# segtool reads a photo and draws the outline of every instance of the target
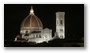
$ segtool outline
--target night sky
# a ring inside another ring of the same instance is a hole
[[[56,25],[56,17],[55,13],[59,11],[61,12],[65,12],[65,31],[66,39],[71,39],[76,38],[74,39],[78,38],[78,39],[82,37],[84,37],[84,4],[4,4],[4,39],[9,40],[14,40],[15,37],[19,34],[20,34],[20,27],[21,23],[29,14],[31,6],[33,6],[34,12],[37,17],[42,21],[44,28],[47,28],[52,29],[53,33],[54,36]]]

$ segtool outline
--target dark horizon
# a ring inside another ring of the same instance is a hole
[[[20,34],[20,27],[21,23],[26,17],[27,16],[29,15],[30,10],[31,6],[33,6],[35,15],[42,21],[44,28],[47,28],[52,29],[53,33],[53,36],[54,34],[56,30],[55,31],[56,25],[56,17],[55,13],[59,11],[61,12],[65,12],[65,33],[66,39],[71,39],[69,40],[77,39],[77,40],[82,37],[84,37],[84,4],[51,4],[53,5],[47,4],[4,4],[4,41],[5,39],[10,40],[14,40],[15,37]]]

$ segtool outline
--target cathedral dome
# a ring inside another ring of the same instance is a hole
[[[21,29],[26,29],[24,30],[28,29],[26,30],[31,29],[35,29],[33,30],[37,29],[38,30],[43,28],[43,25],[41,21],[34,13],[34,11],[32,7],[31,8],[30,13],[23,21],[21,25]]]

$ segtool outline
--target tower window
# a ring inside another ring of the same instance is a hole
[[[63,38],[63,36],[60,36],[60,38]]]
[[[60,29],[61,32],[63,32],[63,29]]]
[[[64,24],[63,23],[63,20],[60,20],[60,25]]]

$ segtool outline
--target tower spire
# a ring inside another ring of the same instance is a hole
[[[33,6],[31,6],[30,13],[30,14],[34,14]]]

